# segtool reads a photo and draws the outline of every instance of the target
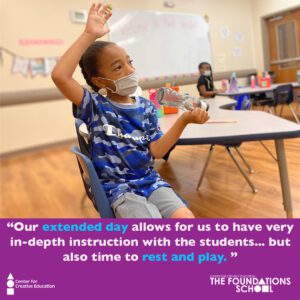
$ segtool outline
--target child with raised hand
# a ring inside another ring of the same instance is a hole
[[[213,76],[212,69],[210,64],[206,62],[203,62],[199,64],[198,68],[200,76],[198,80],[197,87],[200,96],[206,98],[211,98],[215,97],[216,94],[225,92],[225,90],[221,89],[219,90],[214,88]]]
[[[112,14],[109,5],[93,4],[89,11],[87,23],[84,31],[68,50],[63,55],[53,70],[52,79],[61,92],[77,106],[76,116],[86,123],[90,134],[92,161],[116,216],[126,218],[194,218],[193,214],[174,191],[169,184],[164,181],[154,169],[154,158],[162,158],[176,142],[187,124],[192,123],[205,123],[208,119],[207,112],[197,109],[183,113],[176,121],[169,131],[163,135],[159,128],[155,108],[150,101],[141,97],[130,97],[135,91],[138,85],[138,81],[132,61],[127,53],[115,43],[95,40],[102,37],[109,32],[107,21]],[[79,62],[84,78],[93,91],[91,92],[84,88],[72,77]],[[101,96],[106,89],[106,96]],[[101,90],[101,94],[97,91]]]

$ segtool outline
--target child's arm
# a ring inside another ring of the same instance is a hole
[[[67,51],[63,55],[58,62],[52,72],[52,79],[57,87],[64,95],[68,99],[78,106],[81,106],[83,94],[83,87],[72,77],[81,57],[85,51],[96,39],[101,37],[108,33],[109,30],[106,24],[111,15],[111,8],[107,5],[103,6],[100,4],[93,4],[90,9],[85,30]]]
[[[199,92],[201,96],[209,98],[214,96],[218,93],[217,92],[216,90],[212,91],[207,91],[205,85],[200,85],[199,88]]]
[[[171,148],[177,141],[182,133],[187,124],[192,123],[202,124],[206,122],[209,118],[207,112],[198,108],[197,108],[192,111],[187,111],[182,114],[176,121],[173,125],[162,137],[155,141],[150,144],[150,150],[153,157],[158,158],[162,158]]]
[[[227,92],[226,91],[226,88],[217,89],[215,88],[214,90],[216,94],[223,93]]]

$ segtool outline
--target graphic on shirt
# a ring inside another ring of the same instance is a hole
[[[115,127],[115,126],[107,124],[104,124],[103,126],[104,132],[105,130],[106,135],[111,136],[116,136],[120,138],[137,140],[138,141],[142,142],[143,141],[150,141],[149,135],[144,135],[146,136],[140,135],[139,136],[140,131],[137,131],[138,134],[136,135],[131,135],[127,133],[123,134],[121,129]]]

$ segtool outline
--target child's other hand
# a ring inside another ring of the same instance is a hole
[[[86,25],[85,32],[92,35],[96,38],[99,38],[103,36],[109,32],[109,29],[107,25],[107,21],[111,16],[112,15],[111,8],[109,5],[103,5],[101,3],[97,4],[93,4],[90,8]]]
[[[186,124],[192,123],[201,124],[205,123],[209,119],[208,112],[203,110],[199,108],[196,108],[191,111],[187,111],[183,113],[181,117]]]
[[[218,89],[217,92],[217,94],[221,93],[225,93],[226,92],[226,88],[221,88],[223,89]]]

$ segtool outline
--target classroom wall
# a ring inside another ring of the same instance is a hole
[[[291,9],[295,8],[300,6],[299,0],[253,0],[251,4],[252,4],[252,10],[254,30],[254,37],[255,51],[254,55],[256,60],[257,70],[264,70],[267,63],[264,58],[264,54],[262,34],[262,26],[261,22],[262,18]]]
[[[5,47],[18,55],[26,57],[53,56],[60,56],[82,31],[85,25],[71,23],[68,18],[70,9],[86,9],[94,1],[78,0],[54,0],[50,1],[42,0],[29,0],[25,1],[11,0],[0,0],[0,28],[5,28],[0,37],[0,46]],[[172,9],[163,7],[163,0],[111,0],[112,7],[146,10],[159,10],[176,12],[197,13],[208,16],[213,53],[213,63],[215,72],[235,69],[239,70],[255,68],[256,64],[255,37],[252,29],[254,23],[257,19],[252,16],[252,8],[256,8],[257,13],[263,13],[249,0],[228,0],[224,1],[214,0],[175,0],[176,7]],[[0,116],[1,120],[0,127],[0,153],[6,153],[75,138],[73,123],[69,102],[62,100],[54,101],[28,104],[0,108]],[[45,77],[39,75],[34,78],[11,74],[12,57],[4,53],[2,66],[0,67],[1,87],[2,92],[29,90],[45,88],[54,86],[49,76]],[[55,38],[64,40],[62,45],[36,46],[21,46],[18,41],[22,38]],[[182,90],[197,95],[195,85],[183,86]],[[222,38],[220,31],[225,28],[229,30],[229,37]],[[233,55],[233,47],[241,48],[241,56]],[[243,36],[243,41],[236,41],[235,32],[241,32]],[[78,70],[75,76],[81,83],[84,83]],[[239,17],[235,17],[238,11]]]

